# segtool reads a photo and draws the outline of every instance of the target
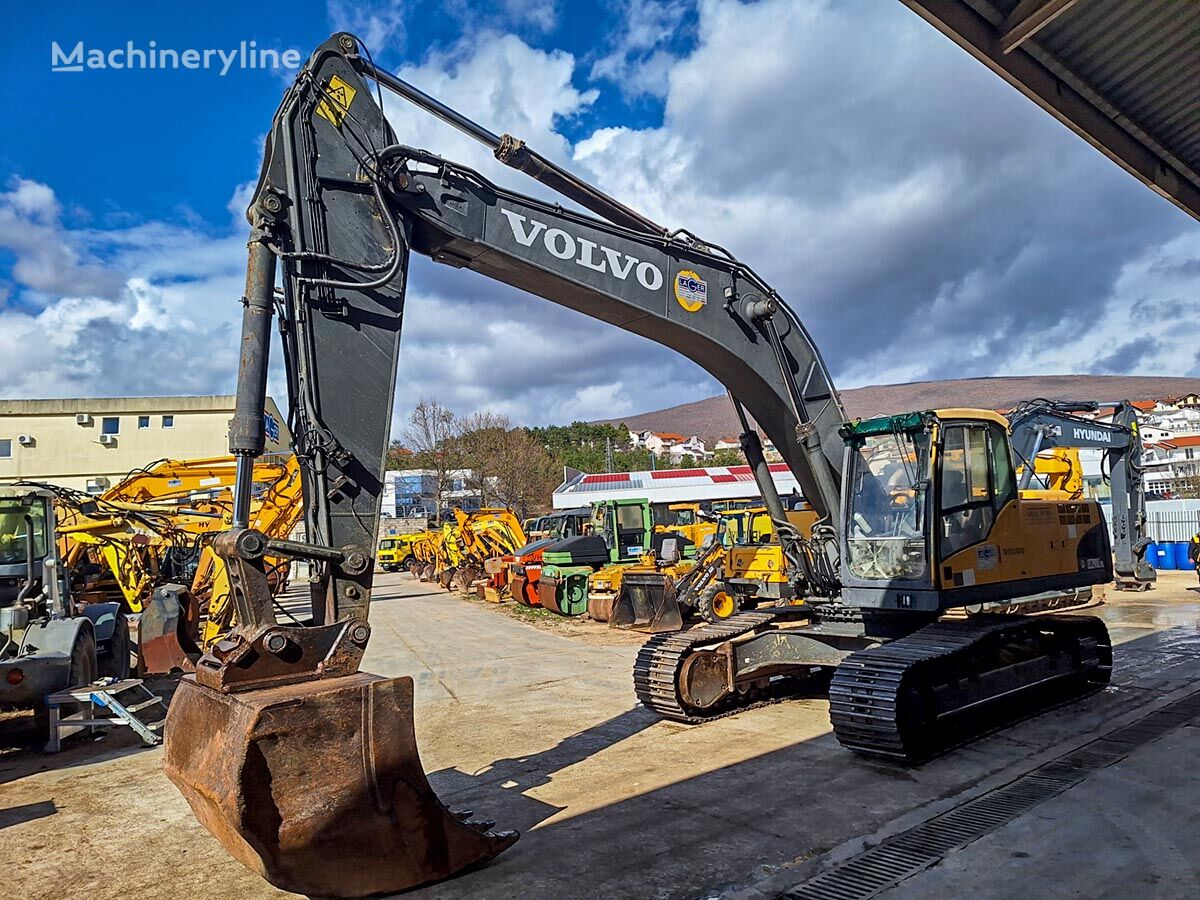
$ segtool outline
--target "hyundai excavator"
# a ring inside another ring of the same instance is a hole
[[[670,718],[698,722],[779,697],[814,667],[830,669],[831,716],[837,738],[854,752],[916,762],[1003,720],[1016,700],[1024,711],[1082,695],[1108,682],[1112,648],[1101,620],[1084,616],[941,617],[947,609],[1056,588],[1107,582],[1112,570],[1107,534],[1097,503],[1019,499],[1007,422],[994,412],[964,409],[926,411],[848,423],[824,361],[797,314],[760,276],[724,249],[683,230],[668,230],[569,173],[510,135],[498,136],[374,64],[356,37],[340,32],[317,49],[289,88],[273,121],[252,202],[237,392],[229,445],[238,462],[232,529],[215,536],[213,547],[228,563],[237,624],[182,680],[169,711],[164,767],[200,820],[234,856],[283,890],[343,897],[392,892],[446,878],[495,857],[518,838],[483,819],[444,807],[424,776],[414,739],[412,677],[380,677],[358,670],[368,641],[373,562],[410,256],[415,253],[516,287],[672,348],[702,366],[729,389],[744,423],[742,443],[803,604],[739,613],[720,623],[652,637],[638,654],[633,680],[642,703]],[[290,401],[289,418],[303,480],[306,542],[269,538],[248,527],[253,463],[264,448],[263,415],[272,321],[277,309]],[[563,205],[512,192],[464,166],[401,142],[382,112],[387,89],[491,147],[496,157],[562,197]],[[311,618],[303,624],[276,622],[263,560],[269,555],[306,559],[313,565]],[[773,442],[818,518],[807,536],[789,524],[749,415]]]
[[[1095,401],[1056,401],[1037,399],[1022,402],[1008,414],[1014,452],[1020,468],[1020,489],[1025,492],[1032,485],[1039,454],[1047,451],[1089,449],[1103,450],[1102,473],[1110,485],[1113,547],[1115,560],[1114,586],[1118,591],[1149,591],[1156,579],[1156,571],[1143,557],[1150,540],[1146,527],[1147,523],[1142,442],[1138,428],[1137,409],[1128,400],[1104,405]],[[1103,407],[1113,408],[1110,422],[1084,417],[1085,412],[1094,414]]]

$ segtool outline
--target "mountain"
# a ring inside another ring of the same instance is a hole
[[[853,388],[840,392],[849,419],[864,418],[923,409],[962,407],[1004,410],[1026,399],[1117,401],[1160,400],[1200,391],[1200,378],[1100,375],[1041,375],[1033,376],[995,377],[918,382]],[[610,420],[614,424],[623,424],[636,431],[651,430],[698,436],[709,444],[723,437],[735,438],[739,431],[736,417],[726,396],[721,395],[656,411]]]

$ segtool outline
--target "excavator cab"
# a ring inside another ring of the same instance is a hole
[[[1102,583],[1112,578],[1108,534],[1097,503],[1019,496],[1006,419],[991,411],[954,409],[911,413],[856,422],[842,428],[847,451],[841,555],[844,595],[848,603],[869,608],[937,614],[948,608],[1014,596]]]

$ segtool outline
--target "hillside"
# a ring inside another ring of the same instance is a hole
[[[955,406],[991,409],[1006,409],[1025,399],[1155,400],[1200,390],[1200,378],[1092,375],[1041,375],[947,380],[853,388],[840,392],[849,418],[864,418],[913,410]],[[697,436],[709,443],[723,437],[735,437],[739,429],[728,398],[722,395],[660,410],[612,420],[613,424],[624,424],[635,431],[649,429]]]

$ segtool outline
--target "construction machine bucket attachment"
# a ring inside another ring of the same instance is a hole
[[[183,585],[169,583],[156,587],[138,619],[138,675],[165,674],[175,671],[195,672],[194,659],[200,657],[200,651],[194,640],[195,626],[198,614],[194,597]]]
[[[517,840],[516,832],[495,833],[444,808],[426,779],[416,747],[413,722],[413,680],[407,676],[392,679],[361,673],[228,694],[200,685],[192,675],[183,678],[171,705],[166,726],[165,772],[185,796],[197,818],[235,858],[279,888],[309,896],[354,897],[397,892],[442,879],[494,857]]]
[[[622,580],[620,592],[609,617],[609,626],[618,628],[653,634],[680,630],[683,625],[682,613],[677,599],[673,580],[661,574],[626,574]]]

